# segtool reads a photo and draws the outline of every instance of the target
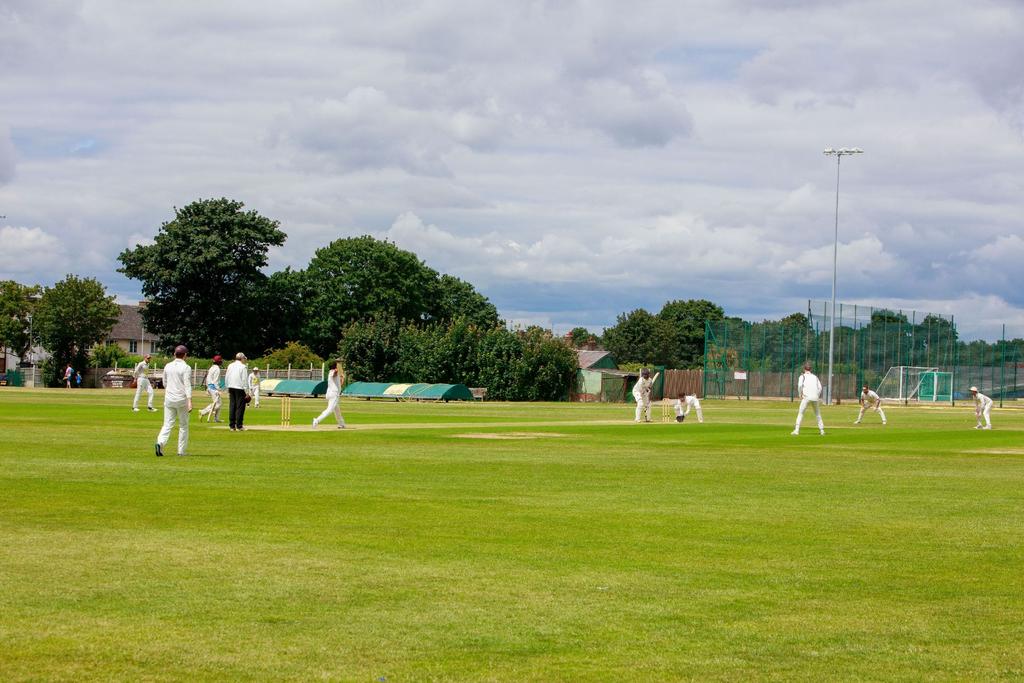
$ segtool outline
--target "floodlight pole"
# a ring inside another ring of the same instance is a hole
[[[831,405],[833,396],[833,372],[835,319],[837,284],[838,227],[839,199],[840,165],[842,156],[864,153],[860,148],[841,148],[837,150],[832,148],[828,148],[823,151],[825,155],[835,156],[837,161],[837,170],[835,216],[834,235],[833,266],[832,296],[830,314],[828,370],[827,382],[826,405]]]

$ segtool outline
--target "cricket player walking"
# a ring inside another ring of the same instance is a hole
[[[820,409],[820,399],[822,391],[822,386],[818,377],[812,373],[810,363],[805,363],[804,371],[798,381],[797,393],[801,396],[801,402],[792,435],[799,435],[800,426],[808,404],[813,404],[815,414],[820,435],[825,435],[823,420]]]
[[[975,402],[975,411],[977,423],[975,429],[983,429],[988,430],[992,429],[990,417],[993,405],[993,400],[985,394],[979,392],[977,386],[971,386],[970,390]],[[984,417],[984,426],[981,424]]]
[[[145,354],[143,358],[134,368],[133,375],[137,384],[137,388],[133,402],[133,412],[139,412],[138,404],[143,391],[148,392],[148,399],[147,403],[149,411],[155,412],[154,403],[154,390],[150,381],[147,375],[151,358],[151,354]]]
[[[651,401],[654,381],[657,377],[652,378],[649,368],[642,368],[641,375],[634,387],[632,392],[637,404],[635,412],[635,422],[640,424],[642,417],[644,422],[651,422]]]
[[[248,382],[253,402],[253,408],[260,408],[260,379],[259,367],[253,367],[253,368],[248,377]]]
[[[321,421],[325,419],[333,413],[337,422],[337,429],[344,429],[346,425],[339,406],[340,394],[343,374],[337,367],[337,361],[332,361],[329,365],[330,371],[328,377],[328,386],[325,396],[327,400],[327,407],[312,423],[313,429],[317,428]]]
[[[176,421],[178,424],[178,437],[177,454],[181,456],[187,455],[187,448],[189,436],[189,417],[192,407],[191,395],[192,391],[192,369],[185,361],[187,350],[186,346],[180,345],[175,348],[173,360],[165,366],[163,373],[165,392],[163,425],[159,433],[155,447],[156,456],[163,456],[163,449],[166,445]]]
[[[674,406],[675,413],[677,422],[683,422],[686,416],[690,414],[691,408],[695,410],[697,418],[699,423],[703,423],[703,419],[701,405],[699,400],[695,394],[690,394],[680,393]]]
[[[219,383],[221,375],[221,367],[222,359],[220,355],[213,356],[213,363],[207,372],[204,382],[204,384],[211,399],[211,404],[199,412],[201,422],[204,415],[207,419],[207,422],[221,422],[219,415],[222,404],[221,397],[219,390]]]
[[[862,392],[859,397],[860,409],[858,416],[853,424],[860,424],[866,410],[870,409],[879,413],[883,425],[887,424],[886,416],[881,406],[881,398],[877,393],[870,389],[868,385],[863,385]]]

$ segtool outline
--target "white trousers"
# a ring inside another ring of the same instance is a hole
[[[323,420],[333,413],[337,422],[339,427],[344,427],[345,423],[339,404],[339,396],[329,396],[327,399],[327,408],[316,418],[315,422],[318,424]]]
[[[694,408],[697,416],[698,422],[703,423],[702,410],[699,401],[695,404]],[[687,402],[685,410],[683,414],[685,416],[690,413],[691,407]]]
[[[820,432],[824,432],[824,426],[820,409],[820,401],[804,398],[801,402],[796,420],[795,430],[793,431],[799,432],[800,426],[802,422],[805,410],[809,404],[813,404],[814,412],[817,419],[817,424]]]
[[[984,418],[984,422],[986,426],[991,426],[991,421],[990,416],[993,404],[989,403],[984,409],[976,409],[977,426],[982,426],[982,418]]]
[[[208,415],[212,413],[213,420],[219,420],[219,414],[222,404],[221,396],[218,389],[207,384],[207,390],[211,400],[211,404],[205,408],[200,413],[200,415]]]
[[[181,455],[186,454],[189,435],[189,413],[186,402],[180,402],[169,403],[165,401],[164,408],[164,422],[156,442],[163,448],[169,440],[171,432],[176,422],[178,423],[178,446],[177,453]]]
[[[649,397],[634,397],[637,403],[635,414],[635,421],[639,422],[644,418],[647,422],[651,421],[651,402]]]
[[[251,387],[250,392],[253,400],[253,404],[255,408],[260,407],[260,389],[258,385]]]
[[[862,419],[864,414],[869,408],[873,411],[878,412],[881,418],[882,423],[885,424],[887,420],[884,412],[879,404],[870,405],[866,403],[861,405],[858,417],[856,421],[859,423]]]
[[[153,409],[154,395],[154,390],[150,381],[146,378],[139,378],[137,381],[137,388],[133,402],[133,409],[137,409],[138,407],[139,400],[143,391],[148,392],[148,408]]]

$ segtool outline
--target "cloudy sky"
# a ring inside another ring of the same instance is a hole
[[[372,233],[414,251],[432,267],[468,279],[495,302],[505,317],[564,329],[611,325],[618,313],[640,307],[656,310],[670,298],[707,298],[748,319],[778,317],[830,296],[836,165],[823,148],[858,145],[866,154],[843,161],[840,207],[840,300],[955,314],[966,333],[993,338],[1004,321],[1014,337],[1024,334],[1024,4],[1013,0],[802,1],[798,0],[541,1],[254,1],[0,0],[0,226],[0,277],[49,284],[70,272],[97,277],[125,301],[139,298],[139,285],[114,272],[119,251],[152,238],[175,207],[203,197],[230,196],[281,222],[289,241],[272,255],[272,268],[305,266],[315,249],[338,237]]]

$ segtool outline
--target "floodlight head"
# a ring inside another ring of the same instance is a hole
[[[833,148],[830,147],[825,149],[823,153],[827,155],[833,155],[837,153]]]

